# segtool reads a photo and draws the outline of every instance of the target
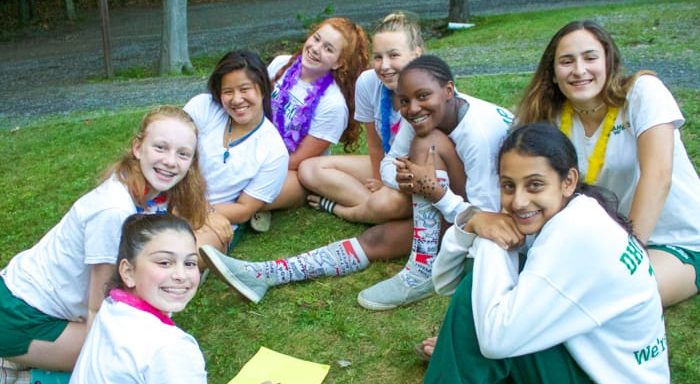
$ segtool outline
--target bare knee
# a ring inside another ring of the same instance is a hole
[[[311,157],[301,162],[298,169],[297,176],[301,184],[309,189],[312,185],[313,186],[317,178],[314,176],[319,175],[319,171],[323,168],[323,157]]]
[[[388,187],[384,187],[373,193],[369,199],[368,199],[366,208],[368,212],[371,212],[378,216],[383,217],[406,218],[410,216],[411,212],[411,196],[390,188]]]
[[[411,248],[412,222],[409,218],[405,220],[393,221],[371,227],[362,233],[358,238],[358,240],[369,260],[382,260],[391,259],[407,255]]]

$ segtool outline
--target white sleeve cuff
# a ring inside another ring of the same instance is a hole
[[[382,180],[383,184],[397,190],[399,189],[398,183],[396,181],[396,167],[393,163],[393,157],[389,156],[389,154],[385,154],[380,164],[380,173]]]
[[[432,266],[432,279],[436,293],[443,295],[452,295],[459,284],[463,276],[466,269],[470,269],[471,261],[467,262],[468,251],[477,235],[465,232],[455,224],[447,230],[441,244],[439,253]]]
[[[439,210],[443,216],[446,221],[450,223],[454,223],[457,214],[465,210],[471,205],[469,203],[464,201],[461,196],[457,195],[449,189],[447,189],[445,195],[438,201],[432,205]]]

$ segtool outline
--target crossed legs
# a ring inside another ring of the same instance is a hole
[[[381,181],[375,180],[371,191],[367,180],[372,179],[372,167],[369,156],[341,155],[343,156],[326,156],[307,159],[299,167],[299,178],[303,186],[313,193],[308,199],[311,206],[318,207],[322,197],[335,202],[332,213],[347,221],[376,224],[388,221],[408,218],[411,214],[410,203],[410,196],[388,187],[380,185]]]

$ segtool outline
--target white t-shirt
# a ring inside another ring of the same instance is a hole
[[[226,149],[223,145],[223,135],[228,123],[229,116],[223,108],[213,100],[211,94],[201,94],[194,97],[183,108],[193,119],[199,130],[198,146],[200,166],[201,171],[207,183],[207,199],[212,204],[231,203],[236,201],[242,192],[265,203],[270,203],[279,195],[287,174],[289,155],[279,134],[271,122],[265,118],[263,124],[250,136],[240,143],[228,150],[229,156],[224,164],[223,159]]]
[[[563,343],[579,366],[597,383],[668,383],[670,378],[662,305],[650,262],[641,245],[613,220],[594,199],[581,195],[574,198],[565,208],[546,223],[527,252],[527,258],[522,271],[518,273],[518,251],[507,252],[489,240],[477,238],[470,251],[474,256],[472,303],[476,331],[481,351],[485,357],[498,359],[536,352]],[[461,241],[457,236],[446,237],[444,241]]]
[[[117,259],[122,225],[125,219],[136,211],[136,207],[125,185],[112,177],[76,201],[66,215],[35,245],[12,258],[6,268],[0,272],[12,294],[44,313],[55,317],[72,321],[84,321],[87,317],[88,294],[91,265],[104,263],[115,264]]]
[[[363,72],[358,78],[356,82],[355,95],[355,120],[364,123],[374,123],[378,135],[382,140],[382,126],[381,105],[383,84],[373,69],[370,69]],[[389,144],[392,144],[401,124],[401,117],[400,113],[392,108],[390,118],[390,135]]]
[[[95,319],[84,344],[70,380],[71,384],[118,383],[168,384],[172,383],[193,384],[207,382],[204,359],[197,343],[193,337],[175,326],[165,324],[152,314],[135,308],[126,304],[107,298],[103,303]]]
[[[633,198],[640,175],[637,141],[640,135],[650,128],[659,124],[670,123],[674,126],[673,170],[671,187],[664,206],[649,241],[650,244],[674,245],[700,252],[700,181],[681,140],[679,129],[684,123],[684,119],[673,96],[660,80],[654,76],[645,75],[638,79],[627,96],[627,109],[619,113],[609,139],[604,162],[596,184],[607,188],[614,192],[620,200],[619,211],[627,216],[630,212]],[[588,165],[588,157],[600,136],[601,128],[590,138],[585,138],[583,126],[578,118],[574,113],[572,133],[572,140],[579,156],[579,165],[581,173],[585,175]]]
[[[337,144],[347,126],[349,111],[344,96],[334,80],[319,101],[310,124],[308,134],[316,138],[324,140],[333,144]],[[312,89],[312,85],[304,81],[300,80],[291,88],[289,101],[285,108],[285,124],[289,124],[294,115],[303,103],[308,91]],[[291,56],[287,55],[283,55],[275,58],[268,66],[268,73],[271,79],[273,79],[278,70],[284,66],[289,60]],[[284,78],[284,75],[275,84],[272,94],[273,100],[277,95]]]
[[[498,178],[496,170],[496,159],[502,140],[506,135],[513,118],[511,113],[503,108],[488,102],[458,92],[457,96],[469,102],[469,109],[457,126],[448,136],[455,144],[457,153],[463,163],[466,177],[467,175],[466,191],[468,203],[448,189],[446,193],[441,200],[433,205],[441,211],[446,221],[452,223],[458,213],[472,205],[488,211],[498,211],[500,206]],[[403,118],[401,127],[388,154],[383,158],[380,168],[383,182],[393,188],[398,189],[396,181],[396,169],[393,160],[398,157],[408,155],[415,132],[411,125]]]

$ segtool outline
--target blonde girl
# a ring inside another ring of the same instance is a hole
[[[330,145],[342,142],[346,152],[356,147],[360,128],[358,123],[347,118],[354,113],[354,90],[356,79],[367,66],[368,60],[367,52],[368,42],[363,29],[348,19],[336,17],[324,20],[311,32],[300,51],[290,56],[278,56],[268,65],[268,72],[274,84],[272,95],[272,120],[281,136],[290,155],[287,177],[281,193],[275,201],[264,206],[262,210],[284,209],[304,204],[304,191],[298,179],[297,172],[302,161],[328,153]],[[255,230],[269,230],[269,212],[255,216],[251,224]]]
[[[153,215],[135,214],[126,219],[123,227],[116,270],[104,301],[84,344],[71,379],[71,383],[171,383],[175,382],[206,383],[206,375],[204,359],[195,339],[177,327],[170,318],[172,313],[182,311],[196,293],[200,277],[197,264],[197,252],[195,236],[187,222],[173,215]]]
[[[206,217],[205,185],[197,164],[197,129],[189,116],[180,108],[166,106],[157,108],[146,114],[128,150],[116,164],[109,169],[108,175],[99,186],[77,200],[61,221],[54,227],[33,247],[16,255],[0,273],[0,326],[4,330],[0,335],[0,356],[22,365],[50,370],[70,371],[73,367],[88,330],[103,300],[105,285],[115,268],[122,225],[128,216],[137,212],[152,213],[175,212],[197,228],[202,226]]]
[[[381,181],[379,166],[384,154],[388,152],[400,125],[399,103],[395,95],[399,74],[403,67],[423,52],[423,42],[418,21],[403,12],[396,12],[385,17],[374,30],[372,41],[372,58],[373,68],[363,72],[356,82],[354,119],[365,126],[369,155],[350,155],[315,157],[303,162],[299,170],[299,177],[302,185],[313,193],[307,197],[311,206],[337,215],[346,220],[355,222],[376,223],[405,218],[411,216],[409,196],[384,185]]]

